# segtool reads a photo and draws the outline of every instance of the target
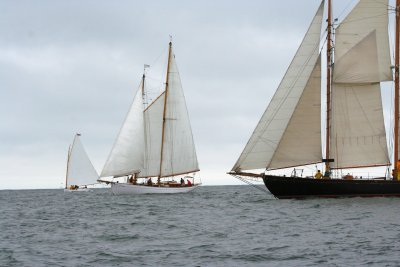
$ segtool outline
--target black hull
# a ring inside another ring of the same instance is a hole
[[[319,198],[348,197],[400,197],[400,181],[386,180],[352,180],[330,179],[316,179],[310,178],[288,177],[264,175],[263,180],[267,188],[274,196],[281,199],[290,198]]]

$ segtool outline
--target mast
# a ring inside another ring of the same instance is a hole
[[[332,60],[331,56],[332,44],[331,45],[332,39],[332,31],[331,4],[331,0],[328,0],[328,16],[327,20],[328,24],[327,29],[328,32],[327,37],[327,103],[326,126],[326,151],[325,168],[326,172],[330,172],[330,128],[331,106],[331,64]]]
[[[161,176],[163,157],[164,142],[165,132],[166,112],[167,101],[168,93],[168,89],[169,75],[171,56],[172,47],[172,43],[170,40],[169,45],[168,60],[167,69],[166,80],[165,89],[164,106],[163,115],[162,134],[161,150],[160,165],[158,180],[158,184],[159,186],[161,185],[160,180],[161,180]]]
[[[145,93],[144,89],[145,77],[145,73],[144,71],[142,78],[142,84],[141,89],[142,95],[143,105],[145,105]]]
[[[150,66],[145,64],[142,78],[142,82],[141,89],[142,98],[143,116],[146,107],[145,92],[145,73],[146,67]],[[146,156],[147,146],[146,125],[146,119],[144,115],[143,117],[143,124],[144,142],[145,151],[144,155]],[[135,180],[138,173],[134,173],[135,178]],[[144,167],[146,167],[146,163],[145,162],[144,165]],[[146,157],[144,160],[144,163],[146,160]]]
[[[393,175],[394,175],[393,179],[398,180],[397,174],[399,172],[397,164],[399,159],[399,153],[398,149],[399,145],[399,92],[399,42],[400,36],[399,38],[400,22],[400,0],[396,0],[396,10],[395,45],[395,81],[394,104],[394,159],[394,171]]]
[[[71,146],[70,144],[68,151],[67,166],[66,174],[65,183],[65,189],[69,189],[67,187],[68,173],[69,167],[69,163],[71,150]]]
[[[143,105],[143,112],[146,108],[147,100],[146,101],[145,90],[145,78],[146,68],[148,68],[151,66],[147,64],[144,64],[144,68],[143,72],[142,81],[141,89]]]

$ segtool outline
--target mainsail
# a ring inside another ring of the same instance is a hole
[[[330,139],[331,147],[331,157],[335,160],[332,167],[337,168],[370,167],[390,164],[387,147],[380,87],[380,81],[392,81],[392,76],[388,36],[388,0],[362,0],[353,9],[336,30],[335,61],[333,72],[332,97],[332,134]]]
[[[319,48],[324,2],[322,2],[296,54],[270,103],[249,140],[241,155],[232,170],[235,171],[266,168],[273,169],[309,164],[321,161],[322,156],[321,145],[321,85]]]
[[[98,175],[92,164],[89,159],[87,154],[80,140],[80,134],[76,134],[73,143],[69,152],[67,167],[66,184],[66,189],[71,185],[85,185],[97,183],[96,182],[98,178]]]
[[[144,111],[143,108],[143,100],[139,89],[131,108],[118,136],[101,176],[120,176],[134,174],[138,177],[163,177],[195,172],[199,170],[191,128],[187,109],[179,74],[174,55],[171,48],[169,54],[169,69],[168,67],[166,90],[159,95]]]
[[[164,137],[164,144],[161,167],[161,177],[198,171],[199,169],[192,133],[189,118],[182,86],[174,55],[170,54],[170,67],[168,73],[168,92],[166,102],[165,124]]]

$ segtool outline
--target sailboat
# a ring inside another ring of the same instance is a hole
[[[98,175],[89,158],[80,140],[81,134],[77,133],[74,138],[73,142],[69,149],[68,153],[67,166],[65,186],[64,192],[91,191],[87,186],[97,183]]]
[[[338,26],[333,25],[331,12],[332,0],[327,0],[326,74],[326,128],[324,137],[321,128],[321,112],[322,106],[321,93],[321,31],[325,2],[321,3],[304,38],[274,95],[239,158],[229,173],[240,179],[261,178],[268,189],[276,198],[341,197],[371,197],[400,196],[400,182],[397,178],[400,171],[398,163],[399,137],[399,26],[400,1],[396,0],[396,25],[395,64],[392,69],[391,63],[388,30],[390,8],[388,0],[360,0]],[[385,130],[381,92],[381,82],[393,81],[393,68],[395,74],[394,85],[395,89],[394,104],[394,141],[393,162],[390,162]],[[360,170],[355,168],[372,168],[386,165],[386,174],[371,178],[350,174],[340,175],[343,169]],[[305,178],[296,168],[300,166],[309,166],[313,164],[322,164],[326,170]],[[295,168],[291,175],[278,174],[289,168]],[[322,142],[325,138],[325,157],[322,156]],[[392,174],[389,167],[393,164]]]
[[[152,103],[146,105],[146,76],[144,71],[141,81],[141,85],[137,91],[132,104],[102,171],[99,181],[111,184],[111,190],[113,194],[136,194],[177,193],[187,193],[198,187],[202,183],[195,183],[194,176],[199,169],[195,147],[185,99],[175,58],[172,49],[172,42],[169,42],[168,58],[165,88]],[[106,177],[113,177],[111,181]],[[117,181],[122,178],[122,182]]]

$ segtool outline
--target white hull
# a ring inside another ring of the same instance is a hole
[[[136,185],[124,183],[113,183],[111,187],[111,189],[112,193],[116,195],[125,194],[170,194],[183,193],[187,193],[199,187],[201,185],[200,184],[189,187],[162,187],[152,186]]]
[[[87,192],[92,191],[88,188],[81,188],[73,190],[69,189],[64,189],[64,192]]]

